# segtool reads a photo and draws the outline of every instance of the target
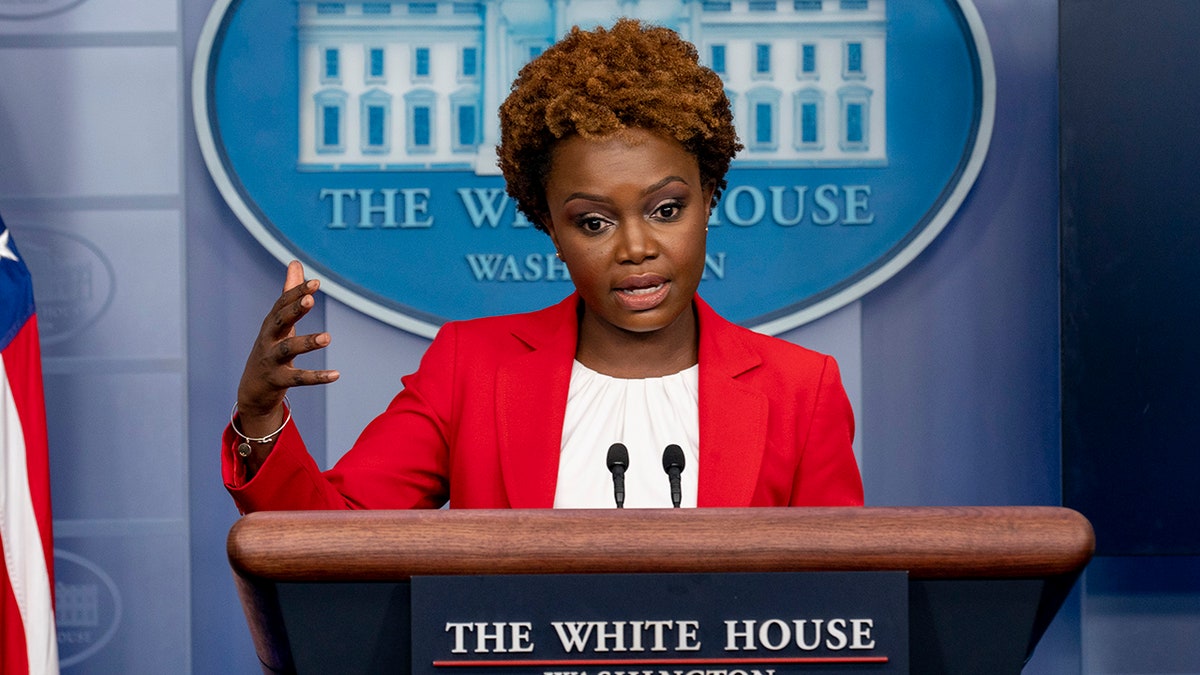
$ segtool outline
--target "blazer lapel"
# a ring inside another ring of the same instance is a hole
[[[577,341],[576,295],[572,295],[560,304],[535,315],[535,320],[512,330],[512,336],[527,346],[529,351],[501,364],[498,370],[496,388],[496,421],[503,481],[510,506],[514,508],[552,508],[554,499],[561,448],[561,439],[572,364]]]
[[[552,508],[556,488],[561,438],[572,363],[577,342],[577,296],[573,295],[511,333],[530,350],[499,365],[496,387],[496,419],[503,483],[512,508]],[[766,441],[768,401],[763,393],[741,383],[736,377],[762,364],[760,356],[743,343],[737,331],[697,297],[696,302],[700,325],[700,360],[699,405],[700,445],[699,506],[749,506],[756,487]]]
[[[737,377],[761,364],[761,357],[745,345],[731,324],[719,316],[697,297],[698,315],[700,319],[699,388],[700,462],[698,506],[744,507],[750,505],[756,486],[766,444],[768,400],[765,394],[738,381]]]

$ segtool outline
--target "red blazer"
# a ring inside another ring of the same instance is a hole
[[[416,372],[402,379],[404,387],[384,412],[367,426],[351,450],[329,471],[322,473],[309,455],[293,423],[286,426],[270,456],[251,481],[242,481],[242,466],[233,453],[238,439],[227,426],[223,439],[222,466],[226,485],[242,512],[263,510],[438,507],[448,500],[454,508],[551,508],[554,498],[568,386],[577,340],[577,295],[537,312],[445,324],[429,347]],[[697,297],[695,304],[699,321],[699,471],[698,506],[847,506],[863,504],[861,480],[852,450],[853,415],[834,359],[778,339],[758,334],[725,321]]]

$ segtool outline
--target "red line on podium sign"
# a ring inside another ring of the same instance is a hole
[[[848,664],[887,663],[890,659],[885,656],[864,656],[860,657],[780,657],[758,658],[703,658],[681,659],[629,659],[625,660],[605,659],[570,660],[508,660],[456,661],[436,660],[431,663],[435,667],[534,667],[557,666],[608,666],[647,665],[758,665],[781,664]]]

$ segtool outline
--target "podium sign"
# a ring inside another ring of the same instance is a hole
[[[485,675],[506,674],[554,675],[691,675],[782,675],[828,672],[908,673],[908,578],[904,572],[813,572],[807,573],[511,575],[414,577],[412,581],[412,673],[421,674]]]

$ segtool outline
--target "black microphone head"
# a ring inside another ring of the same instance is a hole
[[[627,448],[624,444],[618,442],[611,445],[608,451],[607,458],[607,466],[610,472],[624,471],[629,465],[629,454]]]
[[[667,473],[671,473],[673,469],[678,470],[682,470],[685,466],[685,456],[680,446],[676,444],[671,444],[665,447],[663,455],[663,468]]]

